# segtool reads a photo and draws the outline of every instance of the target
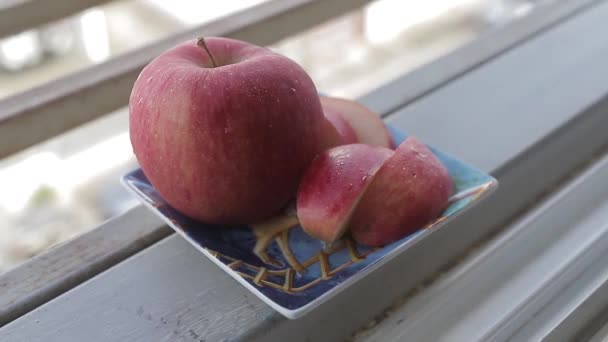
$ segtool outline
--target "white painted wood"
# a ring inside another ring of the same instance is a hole
[[[424,141],[431,141],[439,148],[458,156],[465,156],[472,163],[486,170],[497,170],[511,161],[503,158],[506,152],[517,156],[529,146],[529,142],[521,137],[541,138],[548,123],[542,112],[552,113],[551,129],[555,129],[567,123],[572,117],[572,113],[579,113],[602,96],[606,90],[606,73],[602,72],[608,70],[604,57],[608,52],[608,39],[588,32],[608,19],[608,5],[604,0],[598,5],[581,16],[574,17],[557,26],[548,34],[541,34],[519,48],[507,51],[496,60],[488,63],[502,65],[501,69],[494,72],[482,72],[474,71],[435,91],[433,96],[416,101],[397,112],[388,122],[403,125],[409,133],[417,135]],[[473,120],[466,120],[467,113],[481,113]],[[484,144],[483,148],[470,148],[472,144]],[[467,84],[484,85],[473,88]],[[565,95],[556,95],[558,89]],[[566,45],[577,46],[569,50]],[[595,64],[594,68],[584,67]]]
[[[150,60],[165,50],[177,44],[203,35],[210,36],[222,36],[240,39],[259,45],[267,45],[321,23],[336,16],[357,8],[371,0],[354,0],[350,1],[330,0],[284,0],[267,2],[217,20],[197,26],[91,67],[60,78],[0,101],[0,158],[4,157],[127,105],[130,92],[134,81],[141,70]]]
[[[166,246],[172,251],[167,254],[158,254],[148,249],[125,261],[138,269],[136,279],[132,269],[126,268],[111,271],[118,277],[110,280],[102,274],[100,279],[94,278],[76,289],[83,289],[85,296],[77,300],[62,295],[54,300],[65,309],[61,314],[55,313],[53,306],[44,305],[39,308],[49,316],[32,321],[40,330],[29,335],[26,330],[9,332],[0,335],[1,341],[128,341],[132,342],[169,341],[220,341],[252,326],[261,320],[272,319],[274,311],[261,302],[253,295],[242,291],[241,286],[182,239],[165,239],[157,246]],[[151,293],[151,298],[133,307],[130,302],[110,303],[109,298],[127,297],[138,298],[143,293]],[[163,308],[171,303],[178,311],[169,311]],[[77,331],[68,328],[73,324],[79,325]]]
[[[11,34],[15,34],[27,29],[34,28],[53,21],[62,19],[68,16],[75,14],[88,8],[109,2],[112,0],[62,0],[58,1],[38,0],[4,0],[0,2],[0,38]]]
[[[283,341],[288,340],[332,341],[343,338],[366,322],[455,257],[460,255],[473,243],[489,233],[526,206],[589,157],[608,140],[604,133],[608,126],[607,103],[602,101],[608,92],[608,83],[599,81],[594,73],[604,64],[603,37],[594,34],[588,38],[570,39],[594,29],[607,11],[605,5],[584,12],[468,73],[399,112],[393,123],[409,132],[425,132],[437,127],[437,117],[431,122],[424,117],[446,107],[470,125],[456,125],[458,129],[466,128],[466,136],[457,132],[443,136],[431,136],[428,143],[455,146],[465,141],[470,148],[457,156],[483,165],[500,176],[503,185],[494,197],[458,219],[446,229],[436,231],[406,253],[302,319],[291,321],[283,319],[218,270],[215,266],[177,236],[173,236],[20,318],[0,329],[0,336],[35,341],[50,337],[60,340],[82,339],[84,335],[91,341],[112,339],[140,341],[170,339],[193,340],[194,336],[211,340]],[[139,306],[167,320],[185,319],[189,329],[175,332],[175,325],[151,323],[138,317]],[[465,110],[468,103],[461,94],[484,94],[488,79],[500,84],[517,84],[517,87],[502,87],[490,97],[476,96],[476,107]],[[494,109],[510,106],[519,110],[509,121],[501,117],[505,113]],[[571,103],[559,107],[544,98],[558,99],[571,95]],[[533,130],[521,129],[530,119],[518,112],[537,115]],[[556,55],[565,55],[567,68],[546,61]],[[481,140],[474,134],[482,126],[495,138]],[[574,87],[573,81],[579,80],[580,74],[589,77],[584,89]],[[571,50],[577,51],[578,65],[567,57]],[[488,153],[489,141],[499,145],[495,152]],[[415,105],[423,101],[428,104],[423,112]],[[503,131],[514,132],[506,139]],[[553,44],[561,39],[569,44]],[[493,120],[500,125],[487,125]],[[486,151],[485,160],[479,150]],[[192,310],[185,315],[184,308]]]
[[[488,32],[477,38],[467,45],[414,70],[405,77],[400,77],[384,85],[379,89],[363,97],[361,101],[387,115],[439,88],[447,83],[480,66],[521,43],[560,23],[575,13],[582,11],[595,4],[596,0],[582,0],[580,1],[561,1],[553,3],[540,3],[538,8],[530,14],[519,19],[510,25],[504,26]]]
[[[604,342],[608,341],[608,324],[604,324],[606,325],[601,326],[599,330],[589,339],[589,342]]]
[[[71,288],[98,274],[174,232],[147,209],[142,206],[138,206],[121,215],[104,223],[96,229],[56,246],[33,258],[16,268],[0,275],[0,326],[43,304]]]
[[[547,305],[538,312],[515,334],[509,339],[513,341],[523,340],[530,341],[534,340],[553,341],[583,341],[588,339],[598,328],[594,325],[599,316],[605,315],[608,304],[608,252],[604,254],[588,268],[571,284]],[[605,317],[599,317],[605,323]]]
[[[575,294],[584,296],[592,289],[596,289],[606,280],[608,253],[608,181],[608,155],[581,175],[576,175],[572,182],[546,200],[531,212],[510,226],[496,238],[432,286],[392,313],[371,331],[356,341],[399,341],[403,340],[424,341],[539,341],[554,329],[550,320],[559,319],[560,313],[567,312],[570,305],[580,303]],[[558,340],[569,340],[566,334],[561,334]],[[592,265],[601,266],[604,272],[599,272]],[[567,332],[571,338],[577,330]],[[541,322],[549,325],[542,329]]]

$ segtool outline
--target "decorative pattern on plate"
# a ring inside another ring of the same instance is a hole
[[[422,238],[426,231],[446,224],[449,219],[489,192],[497,183],[494,178],[436,149],[432,149],[448,169],[455,185],[455,195],[451,196],[450,204],[443,215],[416,233],[381,248],[372,248],[360,245],[347,238],[328,246],[303,232],[292,208],[281,215],[259,224],[224,227],[202,223],[189,218],[170,207],[162,198],[139,169],[129,173],[122,178],[125,186],[188,241],[233,277],[263,300],[288,318],[297,318],[323,302],[374,268],[379,266],[379,261],[402,252],[411,244],[414,237]],[[407,135],[389,126],[397,144],[403,141]]]

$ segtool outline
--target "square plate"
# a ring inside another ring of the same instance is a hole
[[[169,206],[150,183],[140,168],[123,176],[122,183],[139,199],[178,233],[226,272],[269,305],[289,319],[299,318],[397,255],[404,252],[417,241],[424,238],[430,231],[448,226],[451,219],[491,193],[498,183],[493,177],[434,148],[430,147],[448,169],[456,188],[449,205],[442,216],[419,231],[381,248],[371,248],[357,244],[348,238],[328,248],[319,241],[305,234],[293,216],[279,216],[267,224],[238,226],[228,228],[202,223],[185,216]],[[407,135],[389,125],[394,140],[398,145]]]

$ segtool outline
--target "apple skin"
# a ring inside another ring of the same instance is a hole
[[[390,148],[396,147],[389,131],[385,124],[380,117],[380,116],[361,104],[352,100],[334,97],[324,96],[320,96],[320,100],[324,111],[326,115],[329,114],[341,116],[344,122],[348,123],[354,132],[356,137],[356,142],[376,146],[380,146]],[[340,121],[336,119],[333,120],[328,117],[340,133],[344,130],[340,128],[342,123],[335,124]]]
[[[353,144],[358,142],[358,138],[356,133],[350,124],[346,121],[342,115],[333,108],[325,107],[323,109],[326,118],[333,126],[337,132],[341,139],[340,142],[341,145]]]
[[[351,218],[350,225],[350,231],[354,239],[359,243],[371,246],[382,246],[406,236],[422,228],[440,215],[447,207],[449,198],[453,191],[453,183],[447,170],[438,158],[423,144],[414,137],[409,137],[397,147],[394,153],[377,171],[358,204]]]
[[[325,151],[317,156],[305,172],[298,190],[297,203],[297,216],[304,231],[314,237],[327,242],[334,242],[342,236],[348,227],[348,222],[354,208],[378,169],[394,152],[390,149],[382,147],[374,147],[362,144],[349,144],[336,147]]]
[[[335,145],[335,132],[324,116],[316,88],[307,73],[295,62],[270,50],[233,39],[210,37],[205,40],[219,67],[213,67],[210,57],[195,41],[188,41],[164,52],[148,64],[139,75],[133,87],[129,104],[130,137],[134,153],[144,173],[165,200],[175,209],[197,220],[218,224],[236,224],[257,222],[276,214],[296,193],[299,181],[306,168],[318,153]]]

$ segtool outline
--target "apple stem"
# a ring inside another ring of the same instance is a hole
[[[197,41],[197,46],[201,47],[205,50],[211,61],[214,68],[218,67],[217,66],[217,64],[213,55],[208,47],[204,38],[204,37],[201,36]]]

